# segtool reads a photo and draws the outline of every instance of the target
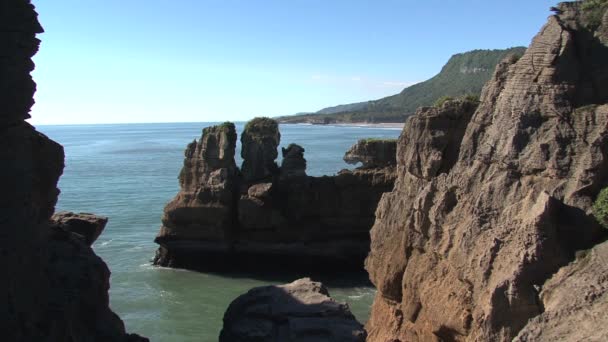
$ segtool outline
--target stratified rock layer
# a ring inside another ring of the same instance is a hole
[[[332,342],[364,342],[366,335],[362,325],[357,321],[350,311],[347,304],[338,303],[330,297],[326,288],[320,283],[311,281],[308,277],[285,285],[259,287],[252,289],[232,302],[224,315],[224,324],[219,338],[219,342],[248,341],[269,342],[279,341],[286,342],[323,341]]]
[[[61,146],[37,131],[23,120],[29,117],[35,86],[30,74],[34,67],[31,57],[38,51],[39,41],[34,34],[42,32],[33,6],[27,0],[9,0],[0,2],[0,159],[2,163],[0,171],[0,267],[4,274],[0,283],[0,335],[3,341],[148,341],[135,335],[126,335],[123,321],[109,309],[109,269],[80,236],[58,227],[51,227],[49,220],[53,214],[58,195],[57,182],[63,170],[64,153]]]
[[[520,60],[510,59],[499,65],[492,80],[485,86],[478,109],[470,118],[450,103],[439,109],[422,109],[407,122],[397,146],[398,178],[393,192],[382,197],[377,212],[377,218],[371,233],[371,251],[365,265],[378,291],[367,326],[370,341],[511,341],[530,320],[545,310],[538,289],[554,286],[546,280],[574,259],[575,251],[588,248],[605,238],[606,233],[590,214],[591,204],[600,190],[608,184],[608,105],[587,105],[608,103],[608,61],[606,49],[591,32],[586,31],[577,23],[579,3],[560,5],[560,15],[552,16]],[[593,326],[604,335],[608,334],[605,326]]]
[[[364,168],[393,167],[396,165],[396,140],[392,139],[361,139],[346,152],[343,158],[344,161],[350,164],[362,163]]]
[[[158,265],[206,270],[225,271],[234,269],[266,272],[281,269],[294,271],[313,270],[319,272],[351,269],[362,270],[363,261],[369,250],[369,230],[374,222],[376,206],[383,193],[391,190],[395,179],[394,167],[357,169],[353,171],[343,171],[332,177],[307,177],[305,171],[304,149],[293,143],[283,150],[284,159],[280,170],[275,163],[279,133],[275,122],[265,119],[255,119],[246,126],[243,139],[244,170],[240,175],[233,161],[236,140],[233,125],[227,139],[219,138],[225,128],[217,127],[207,128],[199,143],[194,142],[188,147],[181,178],[181,192],[166,206],[161,229],[155,241],[161,245],[154,262]],[[225,156],[220,169],[209,168],[210,158],[218,154]],[[222,173],[222,187],[212,186],[209,174]],[[225,145],[211,145],[204,142],[213,136],[212,141],[226,141]],[[213,189],[213,195],[200,195],[209,193],[209,189]]]

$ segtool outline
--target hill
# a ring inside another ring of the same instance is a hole
[[[285,116],[277,118],[281,123],[315,123],[324,124],[341,122],[345,123],[356,122],[403,122],[407,116],[413,114],[418,107],[432,105],[440,98],[446,96],[457,97],[467,95],[479,95],[483,86],[491,77],[497,64],[508,55],[522,56],[525,51],[525,47],[515,47],[510,49],[492,50],[475,50],[464,53],[453,55],[442,69],[439,74],[428,80],[405,88],[401,93],[377,100],[329,107],[313,113]]]

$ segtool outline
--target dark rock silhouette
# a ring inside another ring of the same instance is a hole
[[[384,195],[378,207],[376,221],[371,231],[371,251],[365,265],[378,291],[367,326],[370,341],[410,341],[433,340],[460,341],[510,341],[520,333],[520,340],[585,340],[589,337],[608,335],[606,321],[607,301],[583,299],[588,296],[603,298],[608,287],[608,276],[595,274],[581,264],[587,261],[597,264],[604,252],[600,245],[592,250],[592,257],[576,261],[575,252],[592,247],[606,238],[607,233],[591,214],[591,206],[599,191],[608,184],[608,60],[601,36],[589,30],[579,21],[581,3],[566,3],[559,6],[558,15],[551,16],[520,60],[510,58],[499,64],[493,78],[484,88],[479,106],[473,115],[462,104],[450,103],[436,109],[422,108],[407,123],[397,145],[398,177],[394,191]],[[566,328],[578,323],[592,325],[577,332]],[[601,315],[585,322],[585,312]]]
[[[306,176],[306,160],[304,156],[305,149],[297,144],[291,144],[286,148],[282,148],[282,155],[283,159],[281,165],[281,178],[301,177]]]
[[[343,158],[344,161],[350,164],[356,164],[360,162],[364,168],[370,168],[393,167],[396,165],[396,139],[363,139],[360,140],[346,152]]]
[[[182,175],[200,182],[181,182],[181,192],[166,206],[161,229],[155,241],[161,245],[154,263],[158,265],[205,270],[224,271],[234,270],[267,271],[279,269],[295,270],[332,271],[336,269],[362,270],[363,261],[369,249],[369,230],[374,221],[374,212],[382,194],[392,189],[394,181],[394,167],[369,168],[344,171],[333,177],[310,177],[305,174],[304,148],[294,144],[283,150],[284,159],[280,170],[275,162],[280,135],[277,124],[272,119],[258,118],[247,124],[242,140],[245,171],[239,177],[233,161],[225,161],[231,166],[222,179],[232,185],[213,188],[215,195],[222,194],[222,201],[216,201],[213,196],[199,196],[210,188],[206,165],[209,157],[201,152],[202,143],[192,143],[187,150]],[[218,127],[205,129],[201,142],[207,140],[209,132],[216,132]],[[233,143],[224,147],[230,151],[235,151],[235,138],[225,141]],[[234,153],[224,153],[228,157]]]
[[[31,58],[37,52],[40,41],[35,36],[42,31],[32,4],[27,0],[9,0],[0,2],[0,33],[3,38],[0,42],[0,89],[0,158],[3,162],[0,173],[0,265],[4,273],[0,286],[2,297],[0,315],[0,335],[4,341],[148,341],[138,336],[126,334],[123,322],[109,309],[109,270],[103,261],[97,257],[88,244],[94,240],[102,224],[84,233],[88,240],[65,229],[78,229],[70,223],[54,225],[49,220],[53,214],[58,195],[57,182],[63,170],[64,156],[62,146],[38,132],[24,120],[28,117],[36,86],[29,73],[35,68]]]
[[[91,246],[102,233],[108,221],[108,217],[103,217],[92,214],[86,213],[58,212],[53,215],[50,220],[51,227],[57,228],[80,235],[88,246]]]
[[[270,342],[275,341],[296,341],[361,342],[365,341],[366,333],[361,324],[357,321],[350,311],[347,304],[338,303],[330,297],[328,291],[323,284],[304,278],[285,285],[257,287],[240,296],[231,303],[224,316],[224,324],[219,338],[219,342],[248,341]]]

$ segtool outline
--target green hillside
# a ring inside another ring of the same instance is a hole
[[[303,122],[326,124],[330,123],[373,122],[403,122],[407,116],[413,114],[418,107],[431,105],[441,97],[446,96],[459,97],[465,95],[479,95],[483,86],[491,77],[497,64],[509,54],[522,55],[525,51],[524,46],[501,50],[474,50],[469,52],[453,55],[442,69],[439,74],[428,80],[408,87],[398,94],[377,100],[336,106],[323,109],[315,113],[278,117],[279,121],[285,123],[305,123]]]

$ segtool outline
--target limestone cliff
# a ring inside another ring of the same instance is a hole
[[[345,170],[332,177],[308,177],[305,172],[304,148],[293,143],[283,150],[283,159],[280,169],[275,162],[280,136],[276,122],[266,118],[257,118],[248,123],[241,138],[243,162],[242,173],[237,169],[233,160],[236,138],[232,124],[206,128],[201,139],[188,147],[180,179],[181,191],[165,208],[162,227],[155,241],[161,245],[154,264],[166,266],[222,271],[233,269],[257,271],[266,271],[280,269],[326,271],[351,268],[361,270],[369,248],[369,231],[374,221],[375,208],[383,193],[391,190],[395,179],[393,164],[349,171]],[[215,162],[217,154],[223,156],[222,163]],[[222,141],[222,144],[210,144],[209,141]]]
[[[63,170],[64,156],[62,146],[38,132],[26,122],[32,105],[35,86],[30,74],[34,67],[31,57],[37,52],[40,41],[35,36],[42,31],[33,6],[28,0],[8,0],[0,2],[0,101],[0,190],[0,267],[4,274],[0,283],[2,298],[0,302],[0,335],[3,341],[143,341],[148,339],[126,334],[123,322],[109,308],[109,271],[105,263],[94,254],[87,241],[59,226],[51,227],[50,221],[58,196],[57,182]],[[90,237],[92,243],[101,227],[95,226]]]
[[[548,282],[552,275],[573,260],[577,250],[589,248],[606,238],[606,233],[590,214],[591,205],[600,190],[608,184],[608,55],[601,36],[580,22],[581,3],[560,4],[521,59],[510,58],[499,64],[491,81],[484,88],[479,106],[472,116],[457,103],[447,103],[441,108],[422,108],[407,123],[397,145],[398,178],[392,193],[383,196],[376,214],[377,218],[371,233],[371,251],[365,266],[378,290],[367,327],[370,341],[511,341],[531,319],[550,320],[558,316],[555,307],[564,270]],[[600,335],[608,336],[605,323],[594,326]],[[529,328],[521,336],[534,336],[536,330]],[[575,264],[568,269],[577,277]],[[593,312],[606,312],[605,300],[601,309]],[[597,278],[605,286],[606,276]],[[567,334],[563,340],[577,340]]]

